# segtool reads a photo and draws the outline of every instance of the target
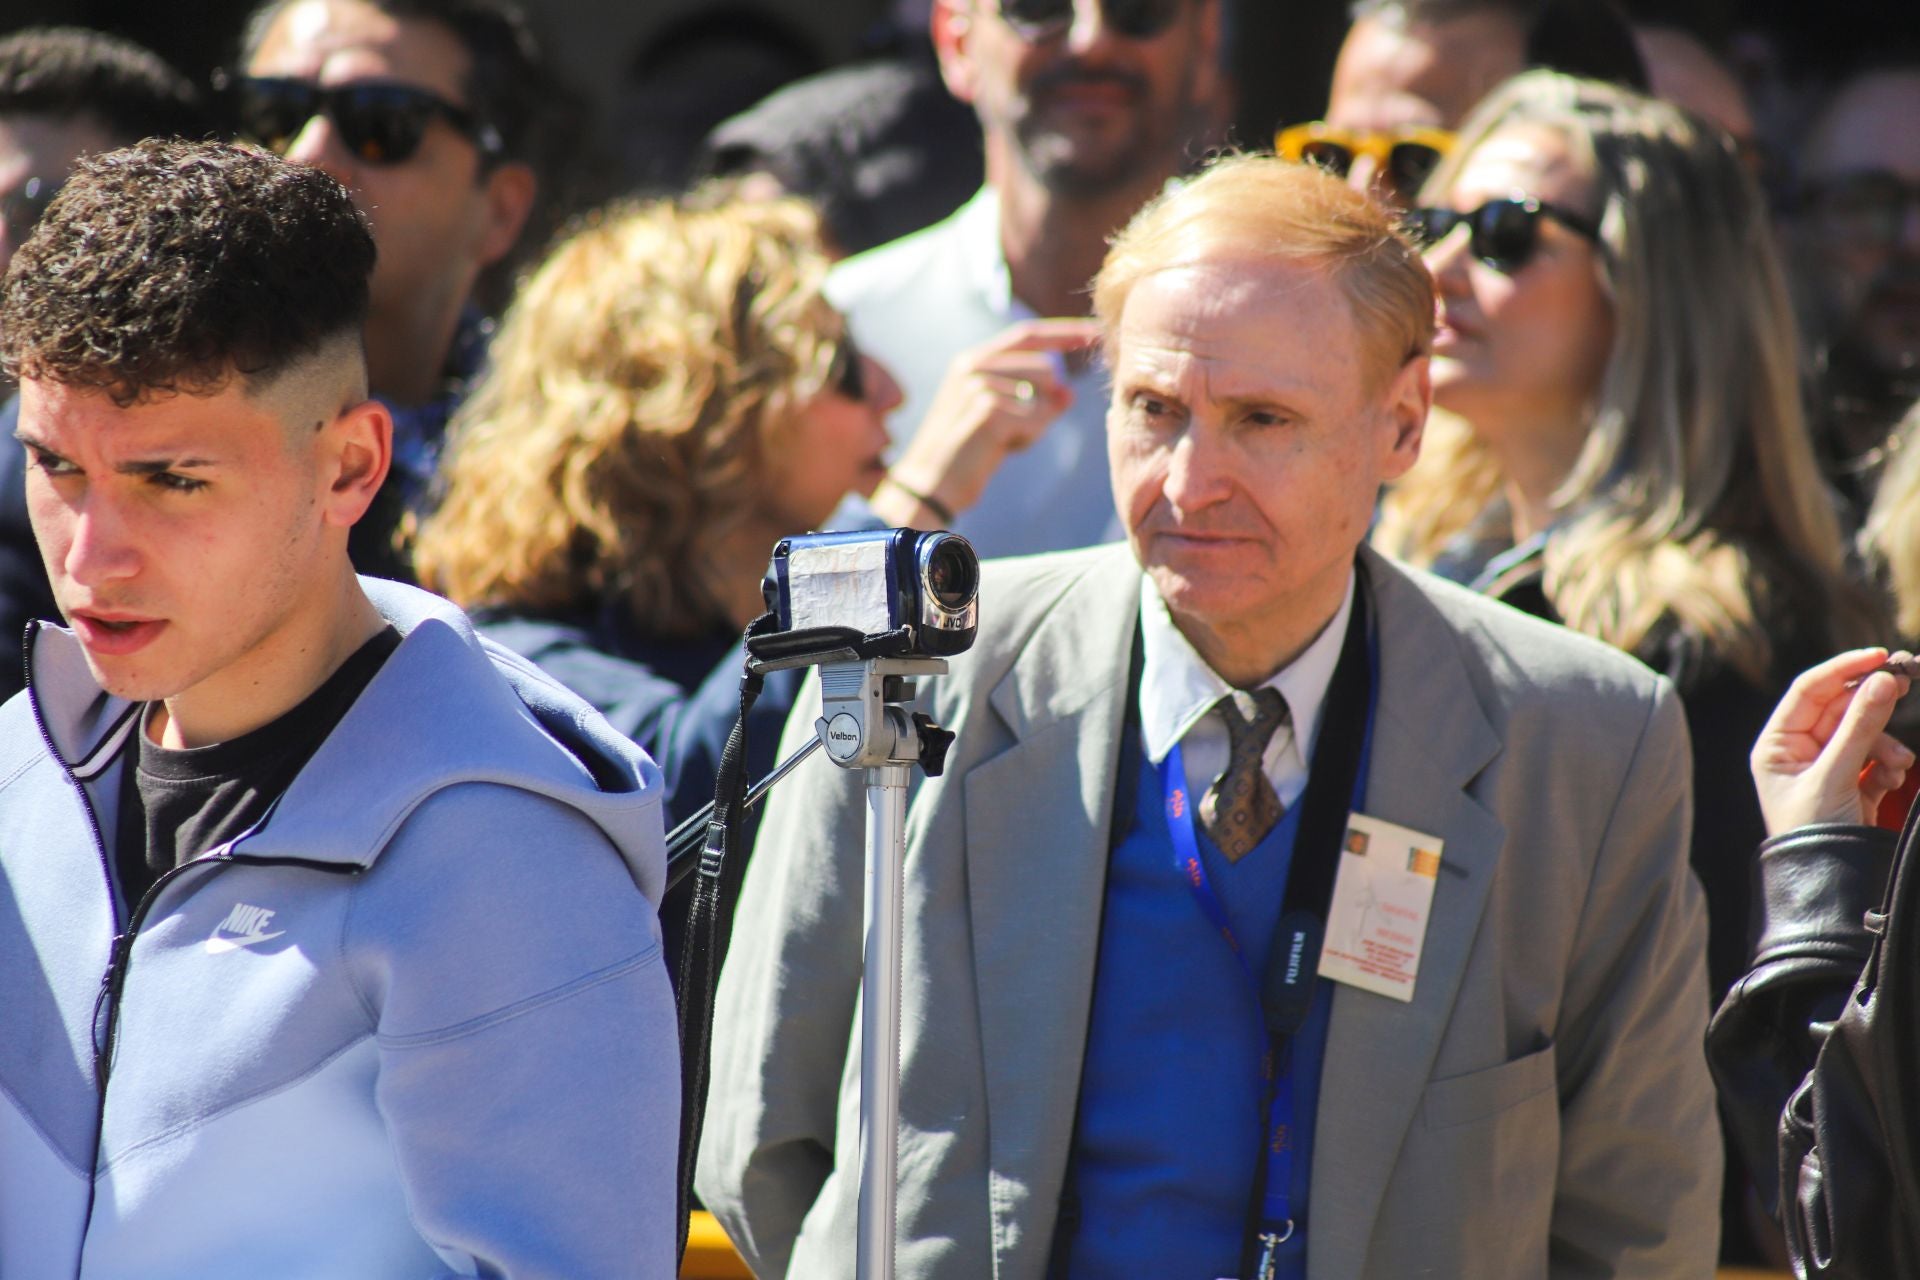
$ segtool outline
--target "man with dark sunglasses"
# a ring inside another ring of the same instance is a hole
[[[1039,316],[1083,316],[1107,238],[1184,166],[1218,88],[1219,0],[935,0],[931,34],[949,90],[973,107],[985,136],[985,188],[946,221],[841,264],[828,287],[862,345],[894,371],[906,398],[888,426],[902,449],[928,410],[955,354],[984,345],[1015,322]],[[952,523],[989,556],[1068,548],[1108,540],[1120,534],[1107,494],[1103,436],[1105,376],[1082,352],[1009,351],[1003,366],[980,368],[974,376],[1027,391],[1008,411],[1058,416],[1029,449],[1001,466],[979,501]]]
[[[1818,372],[1820,442],[1839,488],[1862,506],[1871,500],[1884,457],[1888,431],[1920,393],[1920,94],[1920,57],[1858,73],[1838,86],[1810,131],[1799,155],[1802,189],[1794,216],[1795,268],[1808,310],[1807,327]]]
[[[540,185],[535,165],[547,112],[540,99],[550,81],[522,14],[506,0],[274,0],[256,12],[247,25],[240,73],[223,77],[226,104],[237,133],[298,162],[317,166],[342,182],[371,221],[379,249],[366,334],[372,388],[395,412],[395,468],[372,514],[356,530],[353,557],[363,571],[404,579],[411,576],[392,539],[404,510],[424,497],[446,420],[484,354],[484,318],[475,296],[490,268],[508,261],[529,223]]]

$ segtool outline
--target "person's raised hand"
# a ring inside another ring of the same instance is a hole
[[[1819,664],[1797,677],[1764,727],[1749,759],[1768,833],[1772,836],[1809,823],[1871,824],[1881,800],[1904,781],[1915,754],[1884,731],[1897,702],[1910,688],[1906,677],[1878,671],[1890,656],[1885,649],[1875,648],[1847,652]]]
[[[1063,354],[1087,348],[1100,338],[1097,322],[1079,319],[1036,319],[1016,323],[992,339],[956,356],[914,435],[872,499],[872,510],[890,524],[916,524],[914,516],[923,506],[944,523],[979,500],[988,482],[1008,456],[1027,448],[1073,403],[1073,393],[1063,378]]]

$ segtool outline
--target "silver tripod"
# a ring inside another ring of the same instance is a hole
[[[860,1137],[861,1162],[856,1270],[859,1280],[891,1280],[894,1275],[899,1106],[900,979],[907,789],[914,764],[937,776],[953,735],[906,709],[916,695],[915,677],[946,673],[946,660],[884,658],[821,667],[822,713],[815,726],[818,738],[837,765],[866,770],[866,887],[861,1052]]]

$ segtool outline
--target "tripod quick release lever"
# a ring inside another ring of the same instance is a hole
[[[927,713],[915,712],[912,718],[920,745],[918,762],[926,777],[939,777],[943,772],[948,751],[955,739],[955,732],[938,727]]]

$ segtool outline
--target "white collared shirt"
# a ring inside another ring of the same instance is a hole
[[[1225,720],[1214,705],[1234,689],[1207,664],[1175,624],[1151,577],[1142,576],[1141,601],[1143,656],[1140,704],[1143,750],[1154,765],[1161,765],[1175,744],[1181,745],[1189,793],[1202,796],[1229,763],[1229,739]],[[1295,661],[1262,683],[1281,692],[1290,712],[1289,722],[1275,731],[1263,758],[1263,769],[1284,806],[1292,806],[1306,787],[1311,752],[1328,689],[1340,656],[1354,600],[1356,577],[1350,570],[1345,594],[1335,615]]]

